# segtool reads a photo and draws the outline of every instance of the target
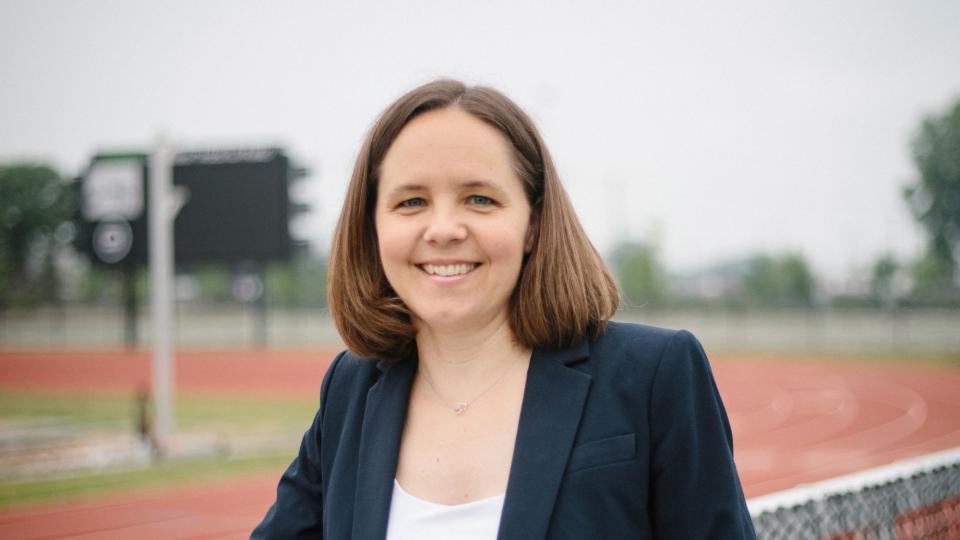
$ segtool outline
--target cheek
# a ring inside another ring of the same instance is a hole
[[[377,227],[378,249],[382,263],[386,272],[389,274],[391,267],[400,264],[404,264],[409,254],[410,250],[409,241],[405,240],[406,237],[400,227],[392,226],[378,222]]]
[[[514,227],[504,228],[504,229],[497,234],[489,235],[484,243],[485,250],[491,259],[512,263],[518,267],[523,257],[526,237],[525,230],[522,234]]]

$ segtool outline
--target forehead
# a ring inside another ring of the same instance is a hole
[[[389,148],[380,166],[380,189],[399,183],[414,182],[418,183],[445,180],[474,180],[481,179],[500,182],[519,181],[514,168],[514,159],[507,138],[495,128],[470,114],[454,107],[428,112],[415,118],[404,127]]]

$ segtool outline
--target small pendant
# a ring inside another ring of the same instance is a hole
[[[464,413],[467,408],[467,404],[465,403],[460,403],[454,408],[454,412],[458,415],[462,415]]]

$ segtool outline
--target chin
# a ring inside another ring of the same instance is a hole
[[[458,313],[448,312],[435,312],[427,314],[426,316],[418,317],[421,323],[432,328],[456,328],[468,324],[471,318]]]
[[[463,308],[463,306],[459,306],[455,308],[445,309],[433,309],[421,316],[417,317],[423,325],[433,328],[451,328],[449,329],[467,328],[473,325],[480,324],[487,319],[482,314]]]

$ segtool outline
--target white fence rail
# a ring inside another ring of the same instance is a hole
[[[761,350],[811,352],[885,352],[960,353],[960,310],[916,310],[882,311],[821,309],[805,311],[631,311],[618,314],[617,319],[692,330],[710,350]],[[113,305],[100,308],[77,307],[0,312],[0,347],[116,347],[124,344],[124,323],[121,310]],[[175,336],[179,346],[213,347],[257,345],[262,328],[256,311],[249,305],[207,306],[180,304],[176,309]],[[327,312],[320,310],[293,310],[271,309],[265,317],[266,344],[273,347],[338,346],[340,341]],[[143,345],[150,343],[149,313],[142,313],[138,321],[138,334]]]

